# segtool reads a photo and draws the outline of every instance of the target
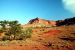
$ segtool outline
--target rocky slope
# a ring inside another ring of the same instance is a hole
[[[47,26],[56,26],[56,21],[47,20],[38,18],[37,18],[30,20],[28,24],[37,24],[38,23],[43,24]]]
[[[39,27],[44,26],[58,26],[67,25],[71,25],[75,24],[75,17],[71,18],[69,18],[62,20],[55,21],[51,20],[47,20],[38,18],[32,19],[25,25],[22,26],[24,27],[37,27],[41,26]]]
[[[56,21],[58,23],[55,25],[59,26],[64,25],[71,25],[75,24],[75,17],[71,18],[68,18],[64,20],[60,20]]]

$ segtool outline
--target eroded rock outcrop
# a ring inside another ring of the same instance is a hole
[[[28,24],[37,24],[38,23],[43,24],[47,26],[56,26],[56,21],[46,20],[38,18],[36,18],[31,20],[30,20]]]

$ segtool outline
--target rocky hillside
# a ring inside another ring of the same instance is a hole
[[[75,17],[71,18],[68,18],[64,20],[59,20],[55,22],[57,22],[57,26],[66,25],[71,25],[75,24]]]
[[[35,24],[39,23],[44,24],[49,26],[53,26],[64,25],[68,25],[75,24],[75,17],[71,18],[68,18],[64,20],[60,20],[56,21],[48,20],[37,18],[30,20],[28,24]]]
[[[47,20],[38,18],[34,18],[36,19],[31,19],[28,24],[37,24],[38,23],[43,24],[47,26],[56,26],[56,21]]]
[[[71,18],[69,18],[62,20],[55,21],[51,20],[47,20],[38,18],[31,19],[26,25],[23,25],[23,27],[35,27],[48,26],[58,26],[67,25],[71,25],[75,24],[75,17]]]

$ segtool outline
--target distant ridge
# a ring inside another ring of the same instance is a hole
[[[36,25],[41,24],[45,26],[58,26],[67,25],[71,25],[75,24],[75,17],[71,18],[63,19],[65,20],[60,20],[56,21],[50,20],[41,19],[37,17],[37,18],[32,19],[25,25],[22,26],[25,27],[31,27]]]
[[[60,20],[56,21],[57,25],[56,23],[57,26],[66,25],[71,25],[75,24],[75,17],[71,18],[68,18],[64,20]]]
[[[32,19],[27,23],[30,24],[37,24],[38,23],[43,24],[47,26],[56,26],[56,21],[49,20],[41,19],[37,17],[38,18]]]

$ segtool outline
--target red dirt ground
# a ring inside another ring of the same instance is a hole
[[[42,46],[0,46],[0,50],[69,50],[71,49],[63,48],[55,49],[49,48]],[[74,49],[73,48],[73,50],[74,50]]]
[[[59,30],[48,30],[50,31],[43,33],[46,34],[55,35],[59,33],[61,33],[61,31]]]
[[[54,36],[62,32],[61,30],[49,30],[49,31],[44,33],[43,36],[47,37],[50,36]]]
[[[34,44],[32,45],[23,45],[21,46],[17,45],[19,46],[14,45],[6,46],[0,46],[0,50],[69,50],[71,49],[66,48],[62,48],[62,47],[58,49],[58,48],[55,49],[47,47],[41,44],[36,45]],[[62,32],[59,30],[49,30],[49,31],[44,33],[44,34],[41,35],[45,37],[52,36],[53,34],[53,36],[58,34]],[[72,50],[75,50],[75,46],[74,48]]]

